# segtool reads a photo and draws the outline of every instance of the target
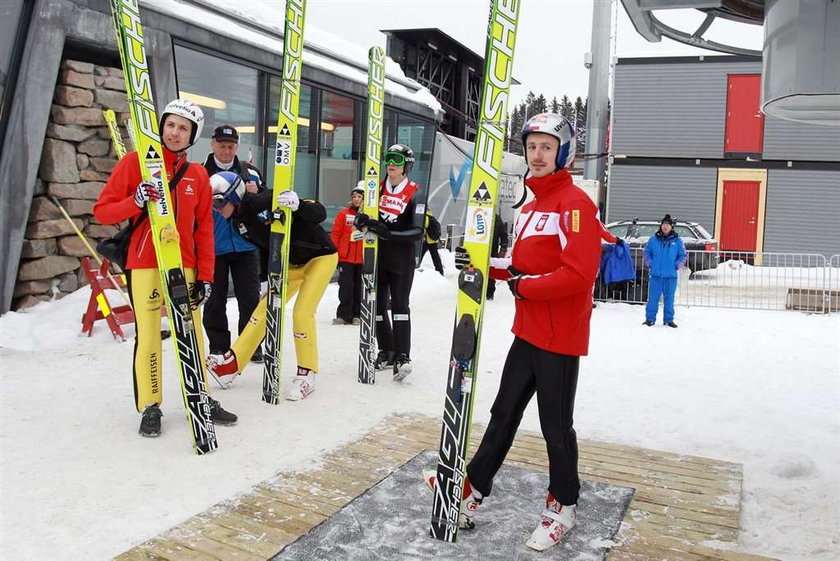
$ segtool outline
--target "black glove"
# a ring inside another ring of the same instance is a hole
[[[381,238],[386,239],[390,236],[390,231],[385,224],[377,220],[369,219],[366,226],[367,230],[374,233]]]
[[[361,212],[356,214],[356,217],[354,221],[354,224],[357,229],[361,229],[367,226],[368,222],[370,221],[370,217],[366,214]]]
[[[468,266],[471,262],[471,258],[467,250],[462,246],[457,246],[455,249],[455,265],[456,269],[460,270]]]
[[[212,291],[212,282],[198,280],[193,285],[190,294],[191,305],[194,310],[206,303],[210,296]]]
[[[523,297],[519,291],[519,284],[521,277],[516,275],[507,281],[508,286],[511,292],[516,299],[523,299]]]

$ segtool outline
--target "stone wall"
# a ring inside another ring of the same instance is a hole
[[[92,208],[117,160],[102,111],[111,108],[117,113],[118,122],[123,123],[129,118],[123,74],[120,69],[64,59],[59,73],[22,251],[12,309],[22,309],[43,301],[62,297],[88,282],[81,266],[81,258],[91,255],[71,225],[51,200],[56,197],[94,248],[100,240],[115,234],[117,227],[100,225],[92,215]]]

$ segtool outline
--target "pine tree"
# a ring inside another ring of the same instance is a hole
[[[544,95],[541,94],[535,99],[532,110],[529,114],[533,115],[547,112],[547,101]]]
[[[522,155],[523,151],[520,137],[520,133],[524,125],[526,108],[525,103],[521,103],[518,107],[514,107],[510,117],[508,151],[512,153]]]
[[[557,96],[554,96],[551,101],[549,107],[551,112],[554,113],[560,113],[560,105],[556,97]]]
[[[570,120],[573,118],[573,107],[571,102],[567,95],[563,95],[560,104],[560,113],[566,118]]]

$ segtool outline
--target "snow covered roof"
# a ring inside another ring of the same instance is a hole
[[[284,4],[279,2],[269,4],[255,0],[241,0],[235,4],[225,0],[139,0],[142,7],[185,21],[223,36],[282,55],[283,43]],[[368,52],[365,48],[306,23],[304,63],[362,84],[367,84]],[[406,76],[396,62],[386,57],[386,92],[428,107],[438,115],[443,113],[440,103],[424,86]]]

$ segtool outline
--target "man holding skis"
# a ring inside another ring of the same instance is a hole
[[[93,209],[95,217],[103,224],[115,224],[129,220],[133,226],[126,264],[127,284],[135,315],[136,335],[133,364],[135,404],[142,417],[139,432],[141,436],[156,437],[161,433],[162,373],[162,346],[160,328],[162,292],[156,254],[145,204],[159,200],[155,185],[143,181],[137,152],[131,152],[118,162]],[[193,307],[193,321],[199,341],[202,341],[200,307],[211,293],[214,266],[214,249],[211,187],[204,166],[186,161],[185,151],[200,137],[203,121],[203,113],[199,106],[188,100],[176,99],[166,106],[160,118],[160,133],[165,167],[170,184],[182,259]],[[238,417],[224,410],[219,403],[211,398],[211,418],[218,424],[234,424]]]
[[[411,332],[409,298],[415,270],[414,242],[420,240],[423,234],[422,223],[423,215],[419,216],[420,226],[415,219],[416,196],[419,186],[407,177],[415,161],[415,156],[412,148],[402,144],[394,144],[387,151],[384,158],[387,174],[380,186],[379,215],[376,219],[362,213],[357,214],[355,225],[358,229],[371,231],[379,237],[377,261],[376,333],[379,351],[375,364],[377,371],[392,366],[394,381],[402,381],[411,371],[410,349],[411,345]],[[389,295],[394,329],[387,313]]]
[[[595,205],[583,191],[574,185],[566,168],[573,162],[575,151],[575,134],[571,124],[559,114],[543,113],[528,119],[521,133],[528,167],[525,184],[534,194],[534,199],[524,207],[517,220],[511,257],[490,259],[490,277],[508,282],[515,299],[516,311],[512,330],[515,336],[502,372],[499,390],[491,410],[491,419],[480,445],[468,466],[461,511],[460,527],[471,528],[473,516],[484,498],[491,493],[493,479],[509,450],[526,407],[536,392],[542,432],[546,440],[549,463],[549,482],[545,508],[535,529],[525,544],[532,549],[545,550],[559,542],[575,525],[575,511],[580,489],[576,435],[573,426],[573,414],[580,356],[587,355],[593,287],[599,266],[602,228]],[[465,248],[456,248],[456,267],[462,268],[471,262]],[[436,473],[424,472],[427,483],[434,485]]]

